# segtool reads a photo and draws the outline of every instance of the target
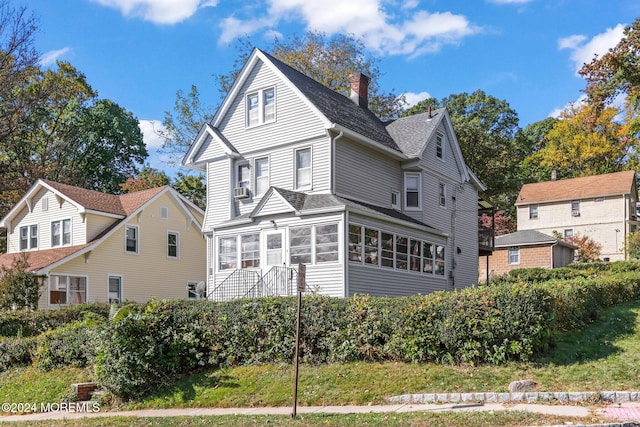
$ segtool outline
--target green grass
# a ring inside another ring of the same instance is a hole
[[[50,427],[60,426],[71,427],[101,427],[114,426],[163,427],[167,426],[190,427],[217,426],[254,426],[258,425],[283,426],[344,426],[348,425],[369,426],[407,426],[488,427],[492,426],[503,427],[541,425],[580,424],[585,422],[585,418],[551,416],[522,412],[447,412],[435,413],[424,412],[420,413],[356,414],[337,415],[333,414],[318,414],[300,415],[295,420],[287,416],[210,416],[150,418],[116,417],[55,421],[37,421],[2,423],[0,417],[0,424],[21,426]],[[587,420],[592,424],[605,421],[598,417],[593,417]]]
[[[381,404],[390,396],[408,393],[495,391],[507,391],[508,382],[529,377],[539,383],[538,391],[573,391],[640,390],[640,300],[604,310],[599,320],[581,332],[561,336],[555,347],[532,363],[513,363],[500,366],[447,366],[431,364],[377,363],[356,363],[313,366],[302,364],[300,370],[298,404],[302,406],[313,405]],[[204,372],[184,378],[173,385],[141,400],[121,406],[127,409],[185,407],[230,407],[291,406],[294,368],[290,365],[265,365],[240,367]],[[538,415],[510,413],[488,414],[376,414],[341,416],[319,415],[296,420],[292,425],[342,425],[354,423],[364,425],[463,425],[467,426],[500,425],[554,424]],[[87,370],[69,369],[43,373],[32,367],[9,371],[0,375],[0,402],[57,402],[70,393],[70,383],[91,380],[92,372]],[[282,417],[215,417],[174,419],[178,425],[190,426],[205,425],[251,425],[257,424],[291,425],[292,421]],[[101,419],[66,425],[128,425],[125,421]],[[158,419],[136,420],[136,426],[169,425]],[[53,423],[32,425],[62,425]]]

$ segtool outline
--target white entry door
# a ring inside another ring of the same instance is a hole
[[[265,270],[267,271],[274,266],[283,266],[284,262],[284,231],[280,230],[268,231],[265,236]]]

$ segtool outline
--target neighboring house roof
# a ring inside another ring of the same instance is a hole
[[[88,246],[90,243],[89,244],[63,247],[59,248],[35,251],[28,252],[8,253],[0,255],[0,268],[10,269],[16,260],[25,254],[28,256],[27,260],[29,264],[27,271],[32,272],[38,271],[63,259]]]
[[[625,171],[621,172],[554,181],[526,184],[521,188],[515,204],[516,206],[536,203],[562,201],[611,196],[616,196],[630,193],[634,187],[636,175],[635,171]]]
[[[150,202],[164,193],[168,193],[181,202],[185,216],[201,227],[201,220],[193,215],[194,211],[204,215],[200,209],[169,186],[158,187],[122,195],[114,195],[58,183],[46,180],[38,180],[27,193],[10,211],[0,222],[0,227],[6,227],[21,210],[30,207],[30,200],[41,188],[47,188],[58,196],[77,206],[80,212],[91,211],[95,213],[104,213],[115,216],[116,220],[91,241],[86,244],[26,252],[29,256],[30,271],[39,274],[46,274],[54,267],[75,257],[92,250],[124,224],[132,216],[143,209]],[[0,255],[0,266],[9,267],[20,253],[10,253]]]
[[[558,244],[572,248],[577,249],[575,246],[556,238],[535,230],[523,230],[495,237],[495,247],[526,246],[549,244],[547,245]]]

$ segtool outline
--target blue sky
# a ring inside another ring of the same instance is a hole
[[[174,105],[176,90],[188,91],[193,83],[198,86],[202,101],[216,106],[220,98],[212,75],[228,73],[237,55],[233,45],[238,36],[248,35],[256,47],[268,47],[275,36],[286,38],[310,29],[330,33],[353,34],[361,39],[372,53],[380,58],[381,89],[404,94],[413,103],[430,96],[437,98],[480,89],[497,98],[506,100],[519,115],[521,127],[556,114],[569,103],[578,100],[585,85],[577,70],[595,54],[603,54],[620,40],[623,28],[640,16],[640,2],[635,0],[343,0],[30,0],[12,0],[17,4],[24,4],[41,20],[36,42],[43,66],[50,66],[58,59],[68,61],[85,74],[90,85],[104,98],[111,99],[135,115],[140,121],[151,155],[150,164],[172,175],[176,171],[163,162],[156,150],[161,141],[150,131]]]

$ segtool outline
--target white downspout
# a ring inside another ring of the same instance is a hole
[[[330,183],[330,194],[336,195],[335,181],[336,182],[335,178],[336,164],[335,165],[336,159],[336,141],[344,136],[344,131],[340,130],[339,134],[331,139],[331,143],[330,148],[331,151],[330,156],[331,160]]]

